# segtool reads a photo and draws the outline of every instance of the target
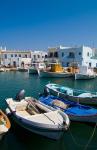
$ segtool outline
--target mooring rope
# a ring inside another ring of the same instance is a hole
[[[84,148],[83,150],[87,150],[88,146],[89,147],[93,147],[94,149],[94,147],[97,148],[97,146],[90,145],[90,146],[89,145],[91,142],[95,133],[96,128],[97,126],[97,122],[94,127],[93,131],[86,145],[80,144],[76,142],[76,140],[71,131],[69,127],[69,131],[71,135],[72,139],[75,144],[76,145],[81,147],[85,147]]]
[[[91,136],[88,141],[84,149],[85,150],[87,149],[93,138],[97,125],[97,122],[96,125],[95,124],[94,129],[91,135]]]

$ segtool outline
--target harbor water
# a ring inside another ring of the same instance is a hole
[[[68,131],[64,132],[64,134],[60,140],[56,141],[51,140],[35,134],[29,132],[23,129],[14,122],[11,120],[12,125],[10,130],[4,137],[0,142],[0,150],[33,150],[78,150],[87,150],[85,149],[92,150],[96,150],[97,148],[97,132],[96,125],[91,124],[87,123],[72,122]],[[6,107],[6,104],[5,99],[9,97],[13,97],[14,98],[17,92],[22,89],[25,89],[26,93],[24,94],[27,96],[32,96],[36,98],[38,98],[38,94],[42,92],[45,85],[46,84],[50,82],[59,84],[73,88],[81,90],[97,91],[97,78],[90,80],[84,80],[76,81],[72,78],[40,78],[36,75],[30,75],[26,72],[1,72],[0,75],[0,106],[4,111]]]

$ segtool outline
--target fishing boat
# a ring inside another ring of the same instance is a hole
[[[11,126],[10,122],[8,118],[0,108],[0,141],[2,138],[10,128]]]
[[[0,68],[0,72],[4,72],[6,70],[4,68]]]
[[[9,109],[10,109],[10,113],[11,113],[13,118],[15,122],[24,128],[34,133],[39,134],[48,138],[50,138],[55,140],[60,139],[65,130],[67,130],[69,126],[69,119],[67,115],[66,114],[62,114],[59,110],[53,110],[49,109],[43,104],[37,100],[32,97],[24,97],[26,98],[17,101],[10,98],[6,99],[7,104]]]
[[[57,96],[57,95],[62,98],[65,98],[69,100],[77,102],[82,104],[95,105],[97,106],[97,92],[84,91],[84,90],[73,89],[68,87],[63,86],[56,84],[50,83],[45,86],[47,90],[48,89],[50,92],[50,93]]]
[[[75,80],[86,79],[92,79],[96,77],[96,73],[94,72],[92,68],[88,68],[87,66],[81,66],[79,69],[79,73],[75,73]]]
[[[41,62],[36,62],[38,63],[32,63],[28,70],[29,74],[38,74],[38,68],[40,70],[46,68],[46,67],[45,63]]]
[[[40,102],[44,103],[46,105],[50,106],[49,108],[53,107],[54,108],[57,110],[59,110],[59,109],[63,112],[67,114],[69,116],[70,120],[74,121],[85,122],[97,123],[97,109],[93,108],[88,106],[82,105],[76,102],[74,102],[60,98],[57,96],[50,95],[46,96],[44,95],[39,98]]]
[[[17,67],[17,71],[22,72],[27,72],[28,70],[28,68],[26,67]]]
[[[69,77],[73,75],[71,71],[70,73],[69,71],[64,69],[59,63],[53,63],[52,62],[51,67],[50,66],[48,70],[48,68],[43,70],[38,70],[38,73],[39,77],[55,77],[53,78],[57,77],[59,78],[62,77],[60,78]]]

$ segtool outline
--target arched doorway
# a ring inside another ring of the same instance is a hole
[[[13,61],[13,67],[16,67],[16,61]]]

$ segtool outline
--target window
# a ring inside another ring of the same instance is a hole
[[[25,58],[27,58],[27,54],[25,54]]]
[[[62,57],[64,57],[64,52],[62,52]]]
[[[89,56],[89,52],[87,52],[87,56]]]
[[[21,54],[19,54],[19,57],[21,57]]]
[[[74,52],[69,52],[69,58],[75,58],[75,56]]]
[[[13,54],[11,54],[11,57],[13,57]]]
[[[5,53],[4,58],[7,59],[7,54],[6,55]]]
[[[81,55],[81,52],[79,52],[79,55]]]
[[[58,52],[54,52],[54,57],[58,57]]]
[[[50,59],[52,56],[53,58],[53,53],[52,52],[50,53],[49,54]]]
[[[89,67],[91,67],[91,63],[89,63]]]
[[[69,66],[69,62],[67,62],[67,68]]]
[[[40,55],[37,55],[38,58],[40,58]]]
[[[48,58],[47,54],[46,56],[45,54],[45,58]]]
[[[17,54],[15,54],[15,57],[17,57]]]
[[[13,66],[16,67],[16,61],[13,61]]]
[[[24,62],[21,62],[21,66],[24,67]]]
[[[36,58],[36,55],[33,55],[34,59]]]

